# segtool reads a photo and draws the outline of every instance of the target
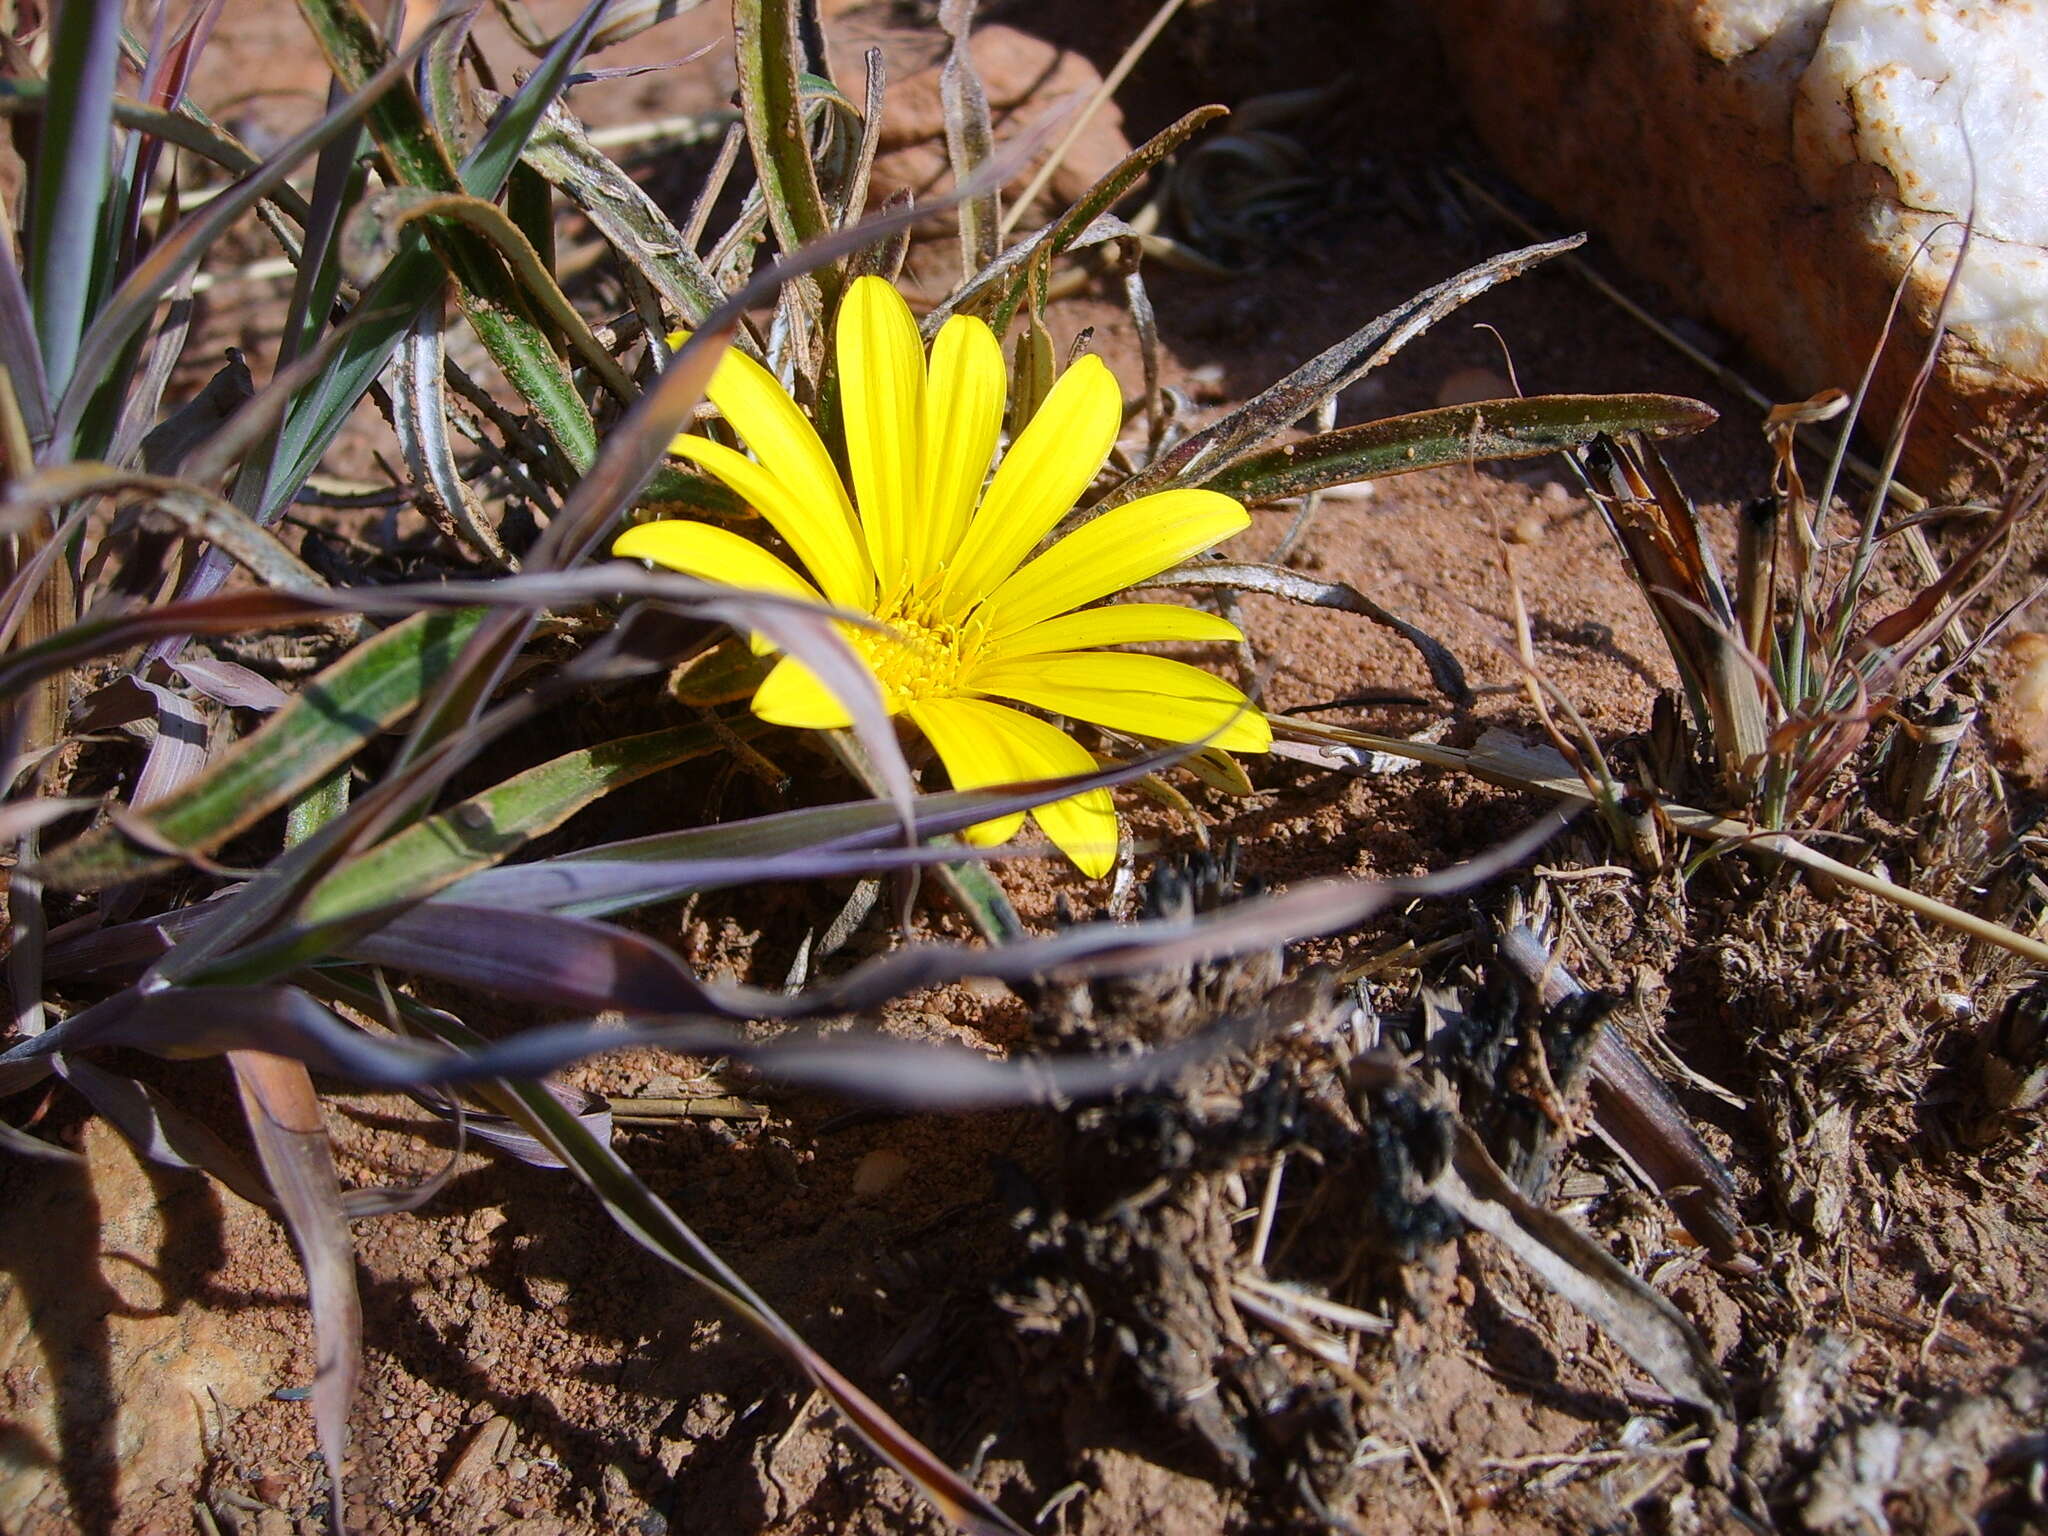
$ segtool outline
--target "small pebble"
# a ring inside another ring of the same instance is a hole
[[[864,1156],[856,1167],[852,1179],[853,1194],[864,1198],[878,1195],[892,1188],[904,1178],[910,1167],[909,1159],[901,1152],[891,1148],[877,1148]]]
[[[1532,512],[1522,516],[1509,528],[1505,536],[1509,543],[1526,546],[1541,542],[1547,531],[1547,522],[1541,514]]]

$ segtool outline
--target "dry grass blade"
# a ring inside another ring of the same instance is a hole
[[[0,526],[22,526],[41,512],[95,496],[129,494],[142,498],[149,507],[176,523],[187,536],[211,543],[270,587],[285,592],[325,587],[327,583],[269,531],[258,526],[238,508],[189,481],[86,462],[75,462],[41,472],[8,485]]]
[[[1357,753],[1378,754],[1468,772],[1488,782],[1521,790],[1545,793],[1569,802],[1592,803],[1594,796],[1574,768],[1552,748],[1531,746],[1499,730],[1488,730],[1475,749],[1448,747],[1276,716],[1275,729],[1296,739],[1275,744],[1301,748],[1284,754],[1348,771],[1371,771]],[[1786,860],[1875,895],[1961,933],[2003,949],[2037,965],[2048,965],[2048,943],[1824,854],[1790,834],[1667,800],[1657,801],[1656,814],[1680,833],[1757,857]]]
[[[630,1236],[701,1285],[806,1372],[870,1448],[917,1486],[951,1524],[976,1536],[1024,1536],[1021,1529],[827,1361],[616,1156],[538,1085],[504,1082],[494,1088],[501,1107],[580,1175]]]
[[[262,1164],[306,1271],[316,1350],[313,1404],[320,1445],[332,1488],[330,1528],[339,1536],[346,1534],[343,1487],[348,1415],[360,1373],[362,1319],[350,1241],[331,1146],[310,1077],[303,1064],[259,1050],[239,1050],[230,1055],[241,1099]]]
[[[1283,567],[1241,562],[1211,561],[1180,566],[1143,582],[1139,587],[1207,587],[1279,597],[1302,604],[1360,615],[1398,634],[1421,654],[1434,683],[1455,704],[1464,708],[1474,699],[1462,665],[1447,647],[1414,624],[1389,611],[1346,583],[1323,581]]]
[[[988,102],[969,48],[976,0],[943,0],[938,22],[951,40],[939,83],[948,155],[956,181],[966,181],[992,155],[994,142]],[[958,213],[963,271],[970,274],[984,270],[996,257],[1009,224],[1003,220],[999,192],[993,189],[961,204]]]
[[[1579,460],[1598,503],[1665,635],[1707,739],[1714,744],[1727,786],[1741,800],[1760,771],[1768,741],[1766,703],[1759,675],[1762,664],[1743,650],[1736,611],[1693,507],[1654,448],[1646,441],[1602,437]]]
[[[1097,505],[1102,511],[1172,485],[1199,485],[1246,452],[1256,448],[1399,353],[1406,344],[1457,309],[1499,284],[1583,243],[1583,235],[1506,253],[1483,262],[1390,310],[1275,383],[1251,401],[1204,430],[1194,433],[1108,492]]]
[[[1497,1239],[1510,1253],[1595,1322],[1669,1395],[1724,1421],[1734,1412],[1728,1385],[1694,1329],[1675,1306],[1635,1276],[1566,1219],[1530,1201],[1503,1174],[1476,1135],[1462,1123],[1457,1127],[1453,1159],[1431,1192],[1463,1219]]]
[[[1043,191],[1095,115],[1114,93],[1183,4],[1185,0],[1164,0],[1081,108],[1070,121],[1070,125],[999,226],[1001,235],[1008,235],[1026,207]],[[987,263],[986,259],[968,264],[970,272]],[[964,24],[957,35],[965,35]]]

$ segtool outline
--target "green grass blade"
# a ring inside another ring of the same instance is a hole
[[[251,503],[262,522],[274,517],[304,483],[412,323],[420,308],[439,294],[440,265],[422,238],[408,239],[360,301],[359,312],[369,317],[320,379],[291,410],[279,435],[279,451],[261,495]],[[603,6],[595,2],[559,40],[512,101],[496,115],[476,149],[461,168],[461,181],[470,193],[490,199],[501,190],[533,126],[579,60]]]
[[[735,0],[733,10],[742,115],[772,228],[783,253],[792,254],[831,231],[830,216],[820,188],[803,117],[796,3],[792,0]],[[830,301],[835,286],[829,269],[815,274]]]
[[[1022,1530],[827,1361],[761,1297],[565,1105],[541,1083],[500,1081],[488,1085],[488,1096],[584,1181],[622,1231],[706,1290],[808,1375],[866,1444],[923,1492],[948,1522],[973,1536],[1022,1536]],[[485,1042],[447,1016],[413,1005],[405,1017],[451,1045],[473,1049]]]
[[[428,242],[455,281],[458,301],[473,329],[508,382],[531,407],[554,446],[577,472],[587,468],[596,455],[596,428],[567,371],[524,304],[515,283],[490,243],[459,223],[437,222],[428,232]],[[410,90],[382,92],[370,106],[365,119],[394,178],[401,186],[458,195],[466,190],[453,160]],[[365,15],[348,0],[302,0],[301,6],[336,77],[354,92],[386,67],[384,45]]]
[[[564,194],[585,214],[621,257],[641,272],[668,306],[693,329],[727,297],[712,274],[661,209],[618,164],[590,143],[579,121],[558,106],[545,115],[525,151],[524,162]],[[753,352],[753,342],[742,331],[736,343]]]
[[[1635,431],[1670,437],[1704,430],[1718,415],[1702,402],[1663,394],[1539,396],[1441,408],[1356,425],[1248,456],[1226,466],[1201,484],[1254,505],[1342,484],[1365,481],[1441,465],[1539,456],[1582,446],[1602,434]]]
[[[498,251],[528,295],[539,305],[544,316],[559,329],[618,400],[629,404],[639,393],[615,359],[597,340],[563,292],[522,230],[496,204],[477,197],[408,188],[395,190],[388,199],[388,224],[394,228],[422,220],[446,218],[461,221]]]
[[[308,892],[298,918],[309,925],[421,898],[506,858],[609,792],[679,763],[715,752],[734,738],[755,735],[765,726],[746,718],[723,730],[707,724],[694,724],[612,741],[555,758],[408,828],[348,863]]]
[[[462,183],[474,195],[494,199],[502,190],[548,108],[557,100],[590,43],[608,8],[608,0],[591,0],[574,24],[555,39],[543,59],[516,94],[497,112],[485,134],[461,168]],[[671,0],[666,9],[671,16],[694,8],[703,0]]]
[[[48,95],[32,183],[27,267],[28,286],[44,368],[52,393],[62,395],[69,385],[78,361],[94,289],[106,280],[106,202],[112,170],[113,99],[120,48],[121,8],[88,0],[62,0],[53,19],[50,79],[58,84]]]
[[[352,757],[367,742],[412,709],[451,664],[482,618],[478,610],[417,614],[358,646],[307,684],[298,697],[210,767],[201,777],[135,816],[132,823],[154,846],[130,840],[114,827],[96,828],[47,856],[43,865],[44,882],[53,890],[89,890],[175,866],[179,860],[166,847],[206,853],[284,804]]]
[[[97,381],[106,379],[152,315],[163,292],[202,257],[207,249],[260,198],[272,193],[305,158],[351,127],[402,77],[419,42],[372,74],[342,105],[284,145],[256,172],[243,178],[188,217],[132,271],[94,319],[76,354],[78,378],[62,393],[57,426],[58,441],[68,442],[89,406]]]

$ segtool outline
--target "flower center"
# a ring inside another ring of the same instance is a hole
[[[898,713],[913,701],[950,696],[958,692],[961,677],[980,657],[986,638],[986,625],[975,611],[963,616],[948,616],[940,599],[943,572],[916,584],[901,586],[884,597],[875,615],[887,631],[853,630],[846,636],[876,679],[890,713]]]

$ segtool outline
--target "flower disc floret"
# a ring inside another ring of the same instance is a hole
[[[1265,752],[1272,740],[1264,717],[1236,688],[1198,667],[1160,656],[1102,649],[1139,642],[1241,640],[1234,624],[1201,610],[1159,603],[1098,604],[1243,530],[1250,518],[1234,499],[1201,488],[1160,492],[1112,509],[1033,555],[1101,470],[1122,422],[1122,390],[1099,358],[1076,360],[994,467],[1008,384],[998,341],[982,320],[955,315],[937,333],[928,360],[908,305],[879,277],[850,284],[837,320],[835,351],[852,495],[810,420],[760,363],[729,350],[707,391],[753,457],[700,436],[678,436],[670,451],[715,476],[762,515],[803,569],[732,531],[687,520],[657,520],[625,531],[612,550],[705,579],[866,613],[879,627],[843,625],[843,633],[876,680],[890,714],[906,716],[929,740],[957,788],[1086,774],[1095,759],[1053,724],[1012,704],[1168,742],[1207,740],[1230,751]],[[1114,859],[1117,821],[1107,792],[1096,788],[1031,812],[1048,837],[1091,877],[1106,873]],[[773,724],[831,730],[851,723],[845,707],[801,661],[783,656],[754,694],[753,712]],[[971,827],[967,840],[987,846],[1015,835],[1021,813]]]

